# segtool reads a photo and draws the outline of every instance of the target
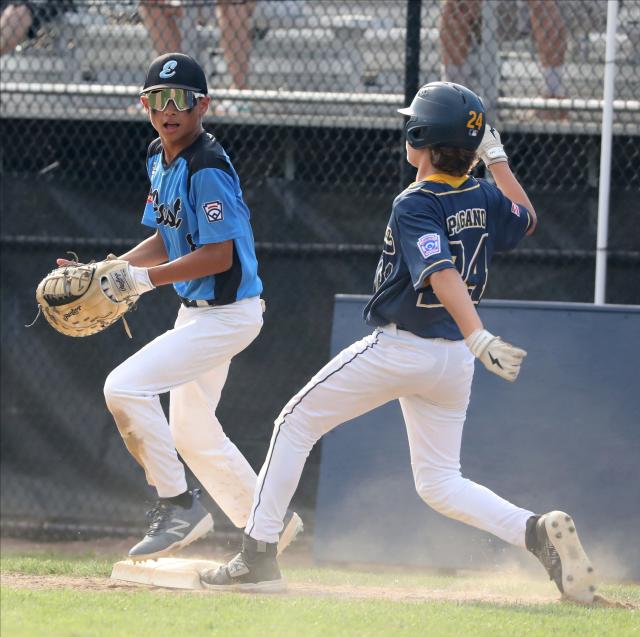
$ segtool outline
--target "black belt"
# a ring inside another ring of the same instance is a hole
[[[179,297],[182,304],[187,307],[198,307],[217,306],[221,306],[229,304],[234,301],[226,302],[222,302],[218,300],[214,299],[208,300],[191,300],[183,297]]]

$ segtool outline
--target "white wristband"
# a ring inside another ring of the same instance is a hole
[[[476,357],[480,357],[490,343],[495,337],[493,334],[484,329],[477,329],[464,340],[471,353]]]
[[[486,151],[486,156],[488,160],[488,165],[492,165],[496,163],[507,162],[508,160],[507,154],[502,146],[491,148]]]
[[[156,287],[151,283],[149,275],[148,268],[129,265],[129,270],[139,295],[152,290]]]

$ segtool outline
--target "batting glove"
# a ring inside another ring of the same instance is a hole
[[[485,130],[482,140],[478,148],[477,153],[480,158],[488,168],[492,164],[509,161],[507,155],[502,145],[499,132],[494,128],[487,124]]]
[[[516,347],[483,329],[477,329],[464,340],[473,355],[481,361],[488,370],[496,374],[507,381],[514,382],[518,376],[523,359],[526,355],[526,351]]]

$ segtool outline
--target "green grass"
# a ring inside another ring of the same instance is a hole
[[[588,608],[570,604],[511,605],[471,602],[397,601],[314,596],[253,596],[230,594],[207,594],[145,589],[133,590],[80,590],[69,588],[34,590],[3,585],[1,595],[0,631],[3,637],[90,637],[199,636],[242,637],[305,637],[424,636],[480,636],[525,635],[529,637],[547,637],[551,635],[602,636],[623,637],[640,634],[640,612],[621,609]],[[549,583],[543,580],[522,590],[523,580],[501,578],[497,575],[460,577],[418,573],[371,573],[325,569],[286,569],[287,580],[322,585],[377,587],[414,590],[423,589],[529,595],[553,595]],[[3,556],[1,567],[3,573],[76,577],[107,577],[114,559],[92,556],[70,557],[52,554]],[[602,586],[603,594],[621,601],[640,603],[640,587],[632,585]]]
[[[109,577],[115,560],[122,558],[97,558],[90,554],[75,556],[65,556],[53,554],[42,554],[40,555],[3,555],[0,559],[0,570],[4,573],[20,573],[30,575],[57,575],[73,577]]]
[[[620,610],[593,610],[557,605],[534,607],[500,607],[487,604],[458,604],[441,602],[428,604],[312,598],[252,597],[237,595],[158,594],[152,591],[102,593],[71,591],[49,591],[33,592],[10,590],[2,593],[1,633],[9,637],[29,637],[62,635],[84,637],[188,635],[194,637],[219,635],[224,637],[309,636],[370,636],[392,637],[398,635],[477,636],[518,635],[542,636],[557,635],[609,635],[617,637],[638,634],[638,618],[636,613]]]

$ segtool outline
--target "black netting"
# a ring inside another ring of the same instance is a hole
[[[146,147],[155,135],[137,99],[147,66],[156,53],[179,48],[197,58],[206,70],[213,104],[204,124],[226,147],[239,174],[250,207],[269,312],[262,337],[234,363],[219,411],[222,423],[256,469],[264,458],[273,420],[284,403],[328,358],[333,294],[368,293],[392,199],[413,178],[404,161],[401,118],[395,112],[421,83],[445,78],[466,84],[484,97],[490,121],[500,130],[512,165],[534,203],[541,221],[538,231],[514,252],[496,257],[486,297],[592,302],[594,288],[607,6],[606,0],[217,0],[159,2],[52,0],[45,2],[2,2],[0,74],[2,329],[2,502],[4,519],[14,523],[29,520],[116,527],[140,521],[140,500],[147,495],[140,472],[126,453],[102,399],[101,386],[110,368],[171,324],[177,305],[169,289],[147,297],[131,321],[136,339],[131,343],[116,327],[86,341],[64,339],[43,322],[28,330],[22,327],[35,314],[34,288],[56,257],[73,249],[85,260],[128,248],[147,234],[139,222],[148,186],[144,163]],[[638,200],[640,193],[640,0],[622,0],[618,18],[606,301],[613,303],[640,303]],[[301,506],[312,507],[319,452],[314,452],[297,498]],[[247,382],[252,388],[252,401],[244,399]]]

